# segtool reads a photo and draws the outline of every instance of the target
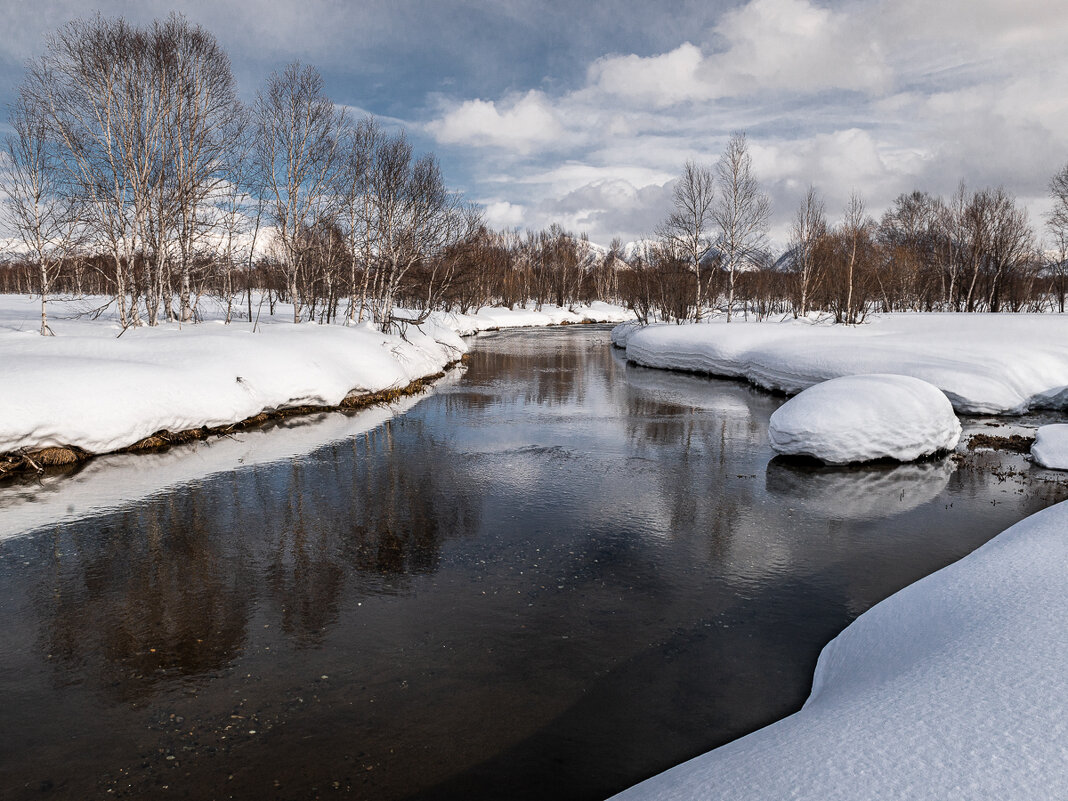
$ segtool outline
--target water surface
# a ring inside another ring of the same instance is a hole
[[[635,368],[610,348],[605,327],[501,332],[479,338],[467,368],[395,417],[335,415],[152,456],[96,460],[75,475],[0,486],[0,798],[160,798],[597,799],[799,709],[821,647],[860,613],[896,590],[962,556],[1013,522],[1065,496],[1064,486],[1020,457],[990,454],[895,467],[817,469],[774,459],[765,437],[768,418],[784,399],[738,383]]]

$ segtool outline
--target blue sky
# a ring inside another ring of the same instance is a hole
[[[265,74],[296,58],[319,66],[335,101],[405,126],[419,147],[437,153],[450,183],[486,207],[488,220],[499,227],[541,227],[555,220],[604,244],[617,235],[627,240],[652,231],[668,206],[671,181],[687,158],[714,162],[732,130],[748,132],[757,175],[774,201],[774,238],[783,241],[796,204],[810,183],[825,194],[829,215],[836,218],[854,189],[877,214],[900,192],[918,188],[949,195],[962,178],[972,187],[1002,184],[1019,195],[1040,223],[1047,179],[1068,160],[1068,16],[1054,0],[875,0],[829,3],[812,0],[713,0],[709,2],[476,2],[299,0],[192,0],[186,3],[55,0],[0,0],[7,30],[0,36],[0,102],[9,103],[26,58],[42,51],[44,34],[71,18],[99,11],[143,22],[177,9],[215,33],[232,57],[242,94],[251,99]]]

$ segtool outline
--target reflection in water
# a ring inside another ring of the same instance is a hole
[[[278,627],[300,645],[319,644],[337,619],[346,587],[358,594],[407,592],[411,577],[435,569],[445,534],[478,526],[478,510],[469,488],[457,484],[455,472],[423,460],[409,466],[395,455],[394,422],[319,452],[320,462],[296,461],[235,473],[198,487],[196,491],[169,494],[93,521],[69,540],[58,528],[51,549],[40,551],[41,575],[33,596],[47,631],[43,646],[65,684],[87,682],[126,700],[152,693],[154,685],[181,676],[210,675],[228,666],[241,652],[248,635],[250,609],[260,598],[275,611]]]
[[[174,447],[159,453],[106,455],[37,477],[21,477],[0,486],[0,540],[68,519],[75,520],[109,509],[118,509],[167,489],[215,475],[301,456],[327,444],[348,439],[383,424],[386,420],[411,408],[419,402],[422,396],[407,396],[388,406],[373,406],[355,413],[327,413],[289,419],[226,437]],[[453,370],[436,384],[443,387],[459,379],[461,370]]]
[[[904,464],[887,464],[834,466],[806,463],[777,456],[768,463],[766,473],[766,487],[769,494],[784,498],[807,513],[834,519],[855,520],[890,516],[914,509],[939,497],[946,487],[957,466],[951,457],[932,461]]]
[[[328,415],[317,421],[156,456],[95,461],[67,480],[0,487],[0,781],[3,799],[180,796],[309,799],[325,792],[354,798],[598,798],[800,708],[819,649],[858,614],[897,589],[969,551],[1022,516],[1064,496],[1064,486],[1032,477],[1021,459],[1007,466],[998,455],[894,467],[815,470],[773,459],[765,435],[768,419],[783,400],[740,384],[635,368],[611,351],[605,329],[582,327],[480,337],[465,372],[392,419]]]
[[[42,577],[33,594],[44,626],[44,648],[55,666],[55,679],[65,684],[86,682],[106,693],[128,701],[152,694],[155,685],[177,677],[207,674],[225,667],[240,651],[246,638],[252,571],[239,559],[230,565],[221,565],[223,543],[212,526],[205,526],[206,513],[187,497],[173,497],[137,510],[128,510],[94,536],[73,538],[57,537],[53,548],[43,555]]]

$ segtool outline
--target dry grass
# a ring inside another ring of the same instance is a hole
[[[176,432],[161,430],[115,452],[156,452],[177,445],[216,436],[225,436],[235,432],[255,428],[276,420],[317,413],[335,411],[353,411],[377,404],[392,403],[402,398],[423,392],[446,373],[442,372],[411,381],[407,386],[370,393],[351,392],[336,406],[308,405],[265,411],[235,423],[216,427],[203,427]],[[67,447],[51,447],[33,451],[25,450],[0,455],[0,479],[29,472],[42,473],[47,469],[79,463],[96,455],[71,446]],[[460,361],[466,361],[466,355]]]
[[[972,436],[969,440],[967,446],[968,450],[974,450],[982,448],[1025,454],[1029,454],[1035,438],[1016,434],[1009,436],[1000,436],[980,433]]]

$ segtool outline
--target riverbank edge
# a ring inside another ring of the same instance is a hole
[[[176,431],[160,430],[130,445],[110,451],[92,452],[73,445],[53,446],[37,449],[24,449],[0,454],[0,482],[29,474],[41,475],[50,468],[67,468],[85,463],[99,456],[129,453],[159,453],[178,445],[230,435],[237,432],[263,427],[277,421],[294,417],[333,412],[354,412],[373,405],[387,405],[401,398],[423,393],[450,370],[467,361],[470,354],[464,353],[459,358],[445,364],[439,371],[415,379],[405,386],[370,392],[351,391],[338,405],[303,405],[266,410],[238,421],[217,426],[204,426]],[[480,334],[498,332],[503,330],[536,329],[577,325],[613,324],[612,320],[598,320],[586,318],[579,321],[564,321],[539,325],[498,327],[482,329],[466,336],[476,337]]]
[[[161,430],[130,445],[119,449],[99,453],[87,451],[76,446],[55,446],[34,450],[24,450],[0,454],[0,481],[29,473],[41,474],[49,468],[66,467],[83,463],[100,456],[127,453],[156,453],[165,451],[174,446],[262,427],[283,419],[327,412],[354,412],[373,405],[386,405],[404,397],[423,393],[450,370],[467,360],[467,353],[461,357],[446,364],[441,371],[417,378],[405,386],[372,392],[350,392],[338,405],[303,405],[262,411],[255,415],[235,422],[218,426],[205,426],[177,431]]]

